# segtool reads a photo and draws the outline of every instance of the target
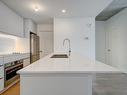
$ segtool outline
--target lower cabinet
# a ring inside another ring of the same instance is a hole
[[[0,90],[1,92],[4,88],[4,67],[2,66],[0,66]]]
[[[23,60],[23,67],[26,67],[26,66],[30,65],[30,59],[28,54],[23,54],[23,55],[13,55],[13,56],[8,55],[10,56],[0,57],[0,95],[1,95],[2,89],[4,91],[6,89],[6,82],[8,84],[8,82],[10,83],[14,81],[14,79],[16,79],[17,77],[13,78],[12,80],[10,78],[9,81],[5,81],[6,77],[8,76],[6,74],[3,74],[7,72],[4,71],[5,64],[13,62],[13,61],[16,61],[19,62],[17,60]],[[15,69],[13,70],[13,73]],[[3,61],[3,60],[5,60]],[[5,62],[5,63],[4,63]],[[4,64],[4,65],[3,64]],[[5,76],[6,76],[6,77]],[[13,83],[12,83],[13,84]]]
[[[4,78],[0,79],[0,90],[1,92],[4,88]]]

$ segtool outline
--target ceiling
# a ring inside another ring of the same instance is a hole
[[[38,24],[49,24],[53,23],[53,18],[56,17],[96,17],[106,6],[110,4],[112,0],[0,0],[10,8],[25,18],[30,18]],[[39,8],[41,9],[37,12],[34,11],[34,7],[37,6],[41,7]],[[61,11],[62,9],[66,9],[67,11],[66,13],[62,13]]]
[[[110,18],[115,15],[122,10],[127,7],[127,0],[113,0],[113,2],[99,14],[96,18],[97,21],[105,21],[109,19]]]

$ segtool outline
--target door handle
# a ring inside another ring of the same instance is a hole
[[[44,52],[42,50],[38,52]]]
[[[106,50],[109,52],[112,50],[110,49]]]

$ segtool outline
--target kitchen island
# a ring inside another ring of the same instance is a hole
[[[85,58],[83,56],[72,54],[71,55],[69,58],[51,58],[52,54],[49,55],[41,59],[26,67],[19,71],[18,72],[20,75],[20,90],[21,94],[19,95],[92,95],[92,81],[94,80],[96,72],[97,73],[120,73],[120,71],[114,68],[103,63]]]

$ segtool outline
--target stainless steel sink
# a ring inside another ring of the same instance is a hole
[[[66,54],[55,54],[50,57],[52,58],[68,58],[68,55]]]

